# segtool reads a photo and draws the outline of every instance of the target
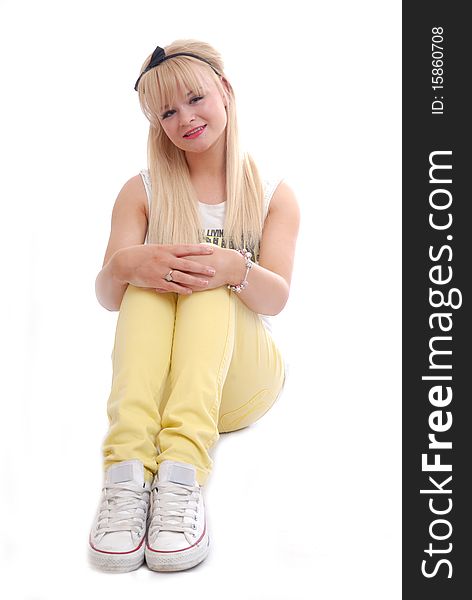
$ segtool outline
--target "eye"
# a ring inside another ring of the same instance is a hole
[[[171,110],[167,111],[161,115],[161,119],[165,119],[172,115],[175,111],[174,110]]]
[[[198,101],[204,98],[202,97],[204,96],[197,96],[193,98],[192,97],[191,102]]]

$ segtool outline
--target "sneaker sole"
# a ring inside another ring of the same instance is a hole
[[[205,535],[200,543],[188,549],[180,551],[159,551],[153,550],[148,546],[146,546],[145,553],[145,557],[148,568],[155,571],[168,572],[185,570],[194,567],[203,561],[207,556],[209,552],[209,546],[210,540],[208,535]]]
[[[144,544],[142,544],[137,550],[127,553],[117,553],[113,554],[102,551],[98,551],[89,545],[89,550],[88,554],[90,564],[95,568],[101,571],[113,573],[123,573],[132,571],[138,569],[144,562]]]

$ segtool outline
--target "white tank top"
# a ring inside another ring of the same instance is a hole
[[[216,244],[221,246],[221,240],[223,236],[223,231],[226,208],[226,202],[222,202],[214,205],[206,204],[199,201],[198,205],[201,222],[205,232],[206,242]],[[267,216],[271,199],[276,188],[282,179],[279,178],[262,179],[264,194],[264,221]],[[149,213],[150,215],[151,195],[151,181],[149,172],[146,168],[140,171],[146,191],[148,202]],[[260,315],[262,321],[269,332],[272,332],[270,317],[266,315]],[[146,234],[145,244],[148,244],[148,234]]]

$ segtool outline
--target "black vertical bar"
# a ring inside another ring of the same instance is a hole
[[[466,16],[467,3],[421,1],[403,3],[403,271],[403,598],[408,599],[449,599],[472,597],[472,502],[469,490],[472,483],[472,395],[469,382],[471,346],[472,200],[469,179],[471,164],[470,74],[472,53],[470,49],[472,25]],[[432,162],[439,166],[430,172]],[[424,466],[421,455],[427,455]]]

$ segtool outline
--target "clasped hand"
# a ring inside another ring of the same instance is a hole
[[[116,276],[120,281],[129,283],[138,287],[151,288],[158,292],[174,292],[186,295],[196,291],[201,291],[216,288],[231,282],[235,275],[234,271],[240,263],[237,252],[210,244],[193,244],[171,245],[148,244],[127,247],[118,251]],[[163,278],[172,270],[172,281],[167,281]]]

